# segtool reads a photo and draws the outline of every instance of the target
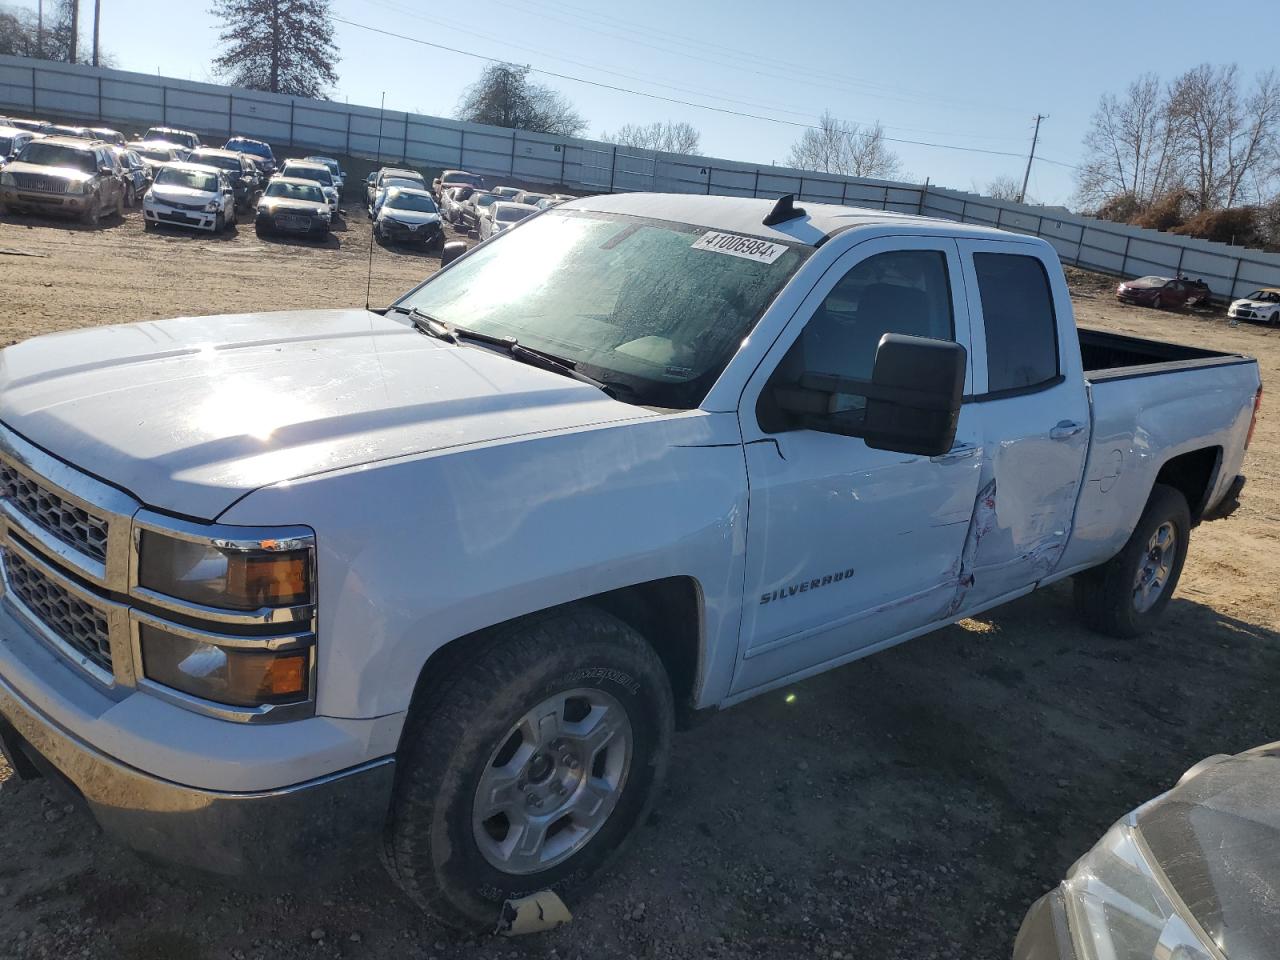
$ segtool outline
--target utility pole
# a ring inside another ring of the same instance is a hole
[[[99,37],[101,0],[94,0],[93,52],[92,66],[99,67]]]
[[[79,21],[79,0],[71,0],[71,18],[68,62],[73,64],[77,62],[77,52]]]
[[[1038,133],[1041,121],[1048,118],[1046,115],[1041,115],[1037,114],[1035,121],[1035,130],[1033,135],[1033,139],[1022,186],[1018,199],[1018,203],[1024,202],[1033,160],[1038,139]]]
[[[43,0],[38,0],[37,38],[37,58],[44,58],[43,21]]]

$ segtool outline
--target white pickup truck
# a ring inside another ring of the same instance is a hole
[[[344,309],[186,318],[91,329],[30,340],[0,353],[0,508],[5,598],[0,616],[0,738],[19,775],[55,772],[83,797],[102,826],[141,851],[226,874],[320,868],[348,850],[378,850],[413,901],[455,924],[492,923],[504,898],[581,885],[638,826],[663,778],[676,719],[743,701],[1073,576],[1081,614],[1092,627],[1131,636],[1153,625],[1174,590],[1194,525],[1232,510],[1261,390],[1251,358],[1076,329],[1064,274],[1048,243],[994,230],[867,210],[735,198],[636,194],[579,199],[548,210],[460,256],[386,310]]]

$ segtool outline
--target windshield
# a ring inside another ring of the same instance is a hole
[[[1260,289],[1249,294],[1245,299],[1253,301],[1264,302],[1280,302],[1280,292],[1272,290],[1266,290]]]
[[[193,162],[209,165],[228,170],[241,171],[239,158],[216,154],[207,154],[197,151],[188,158]]]
[[[162,140],[179,144],[185,147],[195,147],[195,138],[193,134],[159,128],[150,128],[143,139]]]
[[[71,168],[84,173],[94,173],[96,169],[95,157],[92,151],[78,149],[65,145],[31,141],[23,148],[18,158],[20,162],[43,166]]]
[[[155,186],[173,186],[208,192],[218,192],[218,179],[215,174],[178,168],[169,167],[158,170],[154,182]]]
[[[265,144],[254,141],[242,139],[231,139],[225,145],[225,149],[249,153],[262,159],[269,159],[273,156],[270,148]]]
[[[151,160],[165,162],[175,159],[172,151],[152,148],[143,149],[139,148],[135,148],[137,153],[142,157]]]
[[[286,164],[281,175],[316,181],[324,185],[331,185],[333,181],[327,167]]]
[[[1163,286],[1169,281],[1165,278],[1153,276],[1147,276],[1134,281],[1130,281],[1129,286],[1134,287],[1150,287]]]
[[[692,408],[698,404],[770,302],[807,256],[806,248],[771,243],[772,263],[694,246],[709,231],[693,226],[614,215],[553,211],[477,249],[405,296],[397,305],[416,308],[444,322],[490,335],[516,337],[521,344],[565,358],[586,375],[625,386],[619,397],[661,407]]]
[[[446,185],[479,185],[483,178],[474,175],[466,174],[448,174],[443,178],[442,183]]]
[[[7,157],[12,150],[13,146],[13,136],[0,136],[0,157]]]
[[[330,171],[331,175],[336,176],[339,174],[340,170],[339,165],[336,160],[333,160],[325,158],[313,158],[316,162],[324,164]]]
[[[429,213],[435,213],[439,210],[433,200],[429,196],[412,194],[396,194],[388,197],[385,205],[391,209]]]
[[[526,194],[519,202],[530,205],[536,205],[541,199],[547,199],[546,195],[532,194]]]
[[[313,184],[296,184],[283,182],[276,180],[269,183],[263,196],[285,198],[320,203],[326,202],[321,188]]]
[[[473,194],[471,199],[474,205],[478,207],[487,207],[501,199],[491,194]]]
[[[527,216],[531,211],[526,210],[516,207],[507,206],[497,209],[495,213],[495,219],[500,222],[516,222]]]

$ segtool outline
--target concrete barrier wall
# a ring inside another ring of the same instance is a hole
[[[304,99],[150,75],[0,55],[0,113],[90,121],[134,133],[156,124],[195,130],[209,142],[220,142],[232,133],[267,140],[280,152],[321,151],[421,167],[430,173],[446,168],[462,168],[494,177],[563,186],[581,192],[654,191],[764,197],[793,193],[803,200],[843,204],[975,223],[1043,237],[1053,244],[1064,262],[1121,276],[1182,273],[1205,280],[1219,299],[1240,296],[1259,286],[1280,286],[1280,255],[1076,216],[1057,208],[1028,206],[932,186],[854,178],[706,157],[663,154],[578,138],[568,138],[342,103]]]

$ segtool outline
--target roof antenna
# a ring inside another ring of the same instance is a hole
[[[375,222],[371,219],[370,228],[371,232],[369,243],[366,290],[365,311],[370,309],[372,273],[372,264],[374,244],[374,230]],[[383,118],[385,111],[385,91],[383,91],[380,109],[378,141],[376,153],[378,158],[378,162],[381,162],[381,145]]]
[[[773,226],[806,215],[804,208],[794,206],[795,194],[788,194],[780,197],[770,212],[761,222],[766,226]]]

